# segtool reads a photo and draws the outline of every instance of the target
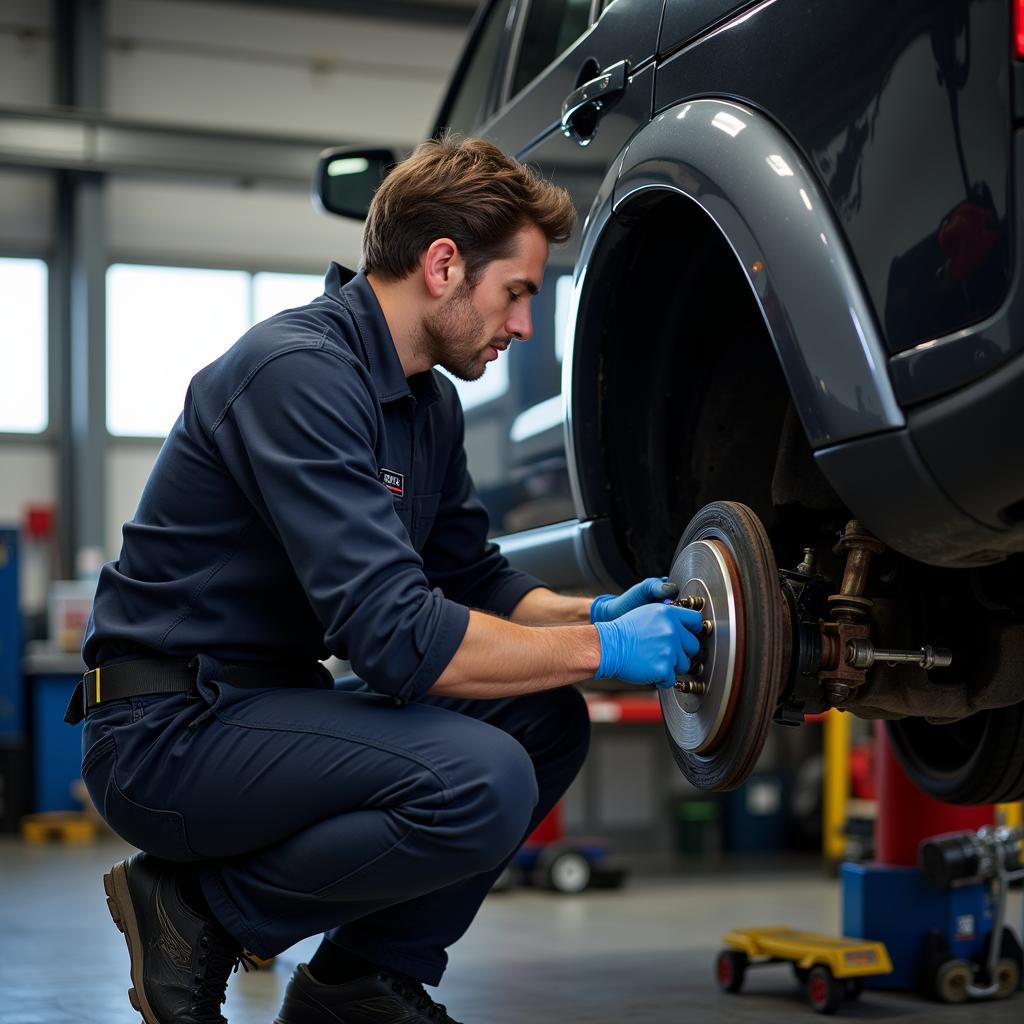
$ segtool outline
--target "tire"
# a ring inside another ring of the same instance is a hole
[[[966,961],[961,959],[951,959],[940,965],[936,973],[935,982],[935,990],[939,999],[943,1002],[951,1004],[963,1004],[969,997],[968,986],[973,982],[973,971],[970,964]]]
[[[1002,959],[997,962],[993,981],[997,986],[996,999],[1007,999],[1020,989],[1021,973],[1017,963],[1011,959]]]
[[[834,1014],[842,1002],[843,990],[842,983],[835,978],[829,968],[821,964],[812,968],[808,976],[807,985],[808,1001],[815,1012],[823,1014]]]
[[[729,949],[720,951],[716,959],[716,979],[721,990],[730,993],[739,992],[743,984],[747,967],[749,962],[747,955],[741,951]]]
[[[996,998],[1005,998],[1002,994],[1003,983],[998,978],[1004,970],[1003,964],[1009,963],[1016,972],[1018,989],[1021,977],[1024,973],[1024,950],[1014,931],[1008,927],[1004,927],[1001,935],[997,966],[997,976],[995,982],[1000,985],[1000,993]],[[985,963],[987,962],[990,951],[990,946],[986,951]]]
[[[951,946],[945,935],[937,929],[933,928],[926,937],[916,967],[915,986],[920,995],[927,999],[935,1001],[942,1000],[936,985],[940,967],[953,958]]]
[[[583,854],[575,850],[565,850],[554,855],[542,865],[544,885],[554,891],[565,894],[577,894],[587,889],[591,883],[592,871],[590,863]]]
[[[795,962],[791,964],[794,977],[801,986],[806,986],[810,972],[810,970],[806,968],[802,968]]]
[[[886,722],[893,751],[910,780],[925,793],[942,802],[963,804],[1013,803],[1024,799],[1024,702],[1009,707],[983,711],[950,725],[932,725],[923,719],[913,718]]]
[[[843,981],[843,999],[849,1002],[856,1001],[863,994],[865,983],[863,978],[850,978]]]

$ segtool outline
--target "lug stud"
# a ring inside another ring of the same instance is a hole
[[[675,684],[675,689],[684,694],[695,696],[702,696],[706,691],[706,684],[700,680],[692,679],[682,679]]]

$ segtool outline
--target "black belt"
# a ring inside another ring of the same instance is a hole
[[[73,725],[80,723],[92,709],[110,701],[136,696],[197,692],[196,678],[200,660],[180,658],[133,659],[88,671],[79,682],[66,709],[64,721]],[[328,685],[329,675],[318,663],[303,665],[292,662],[254,665],[224,664],[219,668],[215,680],[236,686],[262,688],[303,685],[324,688]],[[303,683],[295,683],[296,677],[305,672]]]

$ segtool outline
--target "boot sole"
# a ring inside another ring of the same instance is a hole
[[[103,876],[104,889],[106,893],[108,910],[115,925],[124,936],[129,954],[132,986],[128,991],[128,998],[133,1008],[141,1014],[146,1024],[163,1024],[153,1012],[146,998],[143,982],[143,947],[129,887],[124,863],[119,863]]]

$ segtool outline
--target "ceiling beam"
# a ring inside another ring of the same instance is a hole
[[[193,177],[251,182],[272,182],[310,187],[321,149],[346,144],[345,140],[297,138],[175,126],[160,123],[125,119],[71,109],[41,110],[0,106],[0,166],[168,177]],[[385,145],[380,140],[366,145]]]

